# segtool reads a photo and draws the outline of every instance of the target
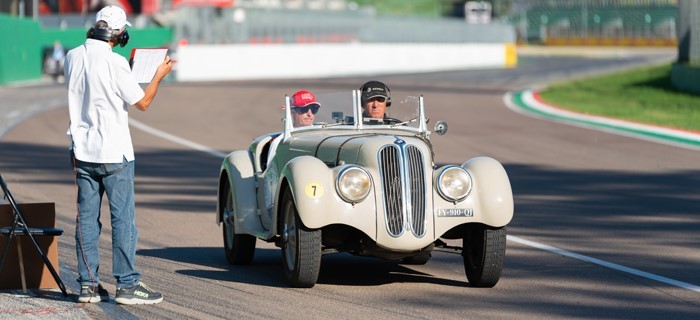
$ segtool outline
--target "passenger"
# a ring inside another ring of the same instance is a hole
[[[369,118],[384,119],[386,110],[391,104],[391,96],[389,87],[383,83],[378,81],[368,81],[360,87],[361,95],[361,102],[363,110],[363,118]]]
[[[316,100],[315,96],[311,91],[302,90],[295,93],[292,97],[290,102],[291,108],[292,123],[293,127],[300,127],[313,125],[316,113],[321,106]],[[269,166],[276,153],[276,149],[284,135],[280,134],[271,141],[267,159],[267,166]]]
[[[292,114],[293,126],[297,127],[313,125],[316,113],[321,106],[316,100],[314,94],[308,91],[303,90],[295,93],[290,100]]]

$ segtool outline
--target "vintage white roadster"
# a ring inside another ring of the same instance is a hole
[[[506,226],[513,217],[514,207],[511,187],[506,171],[498,161],[487,157],[475,157],[461,164],[436,167],[422,97],[407,97],[393,102],[384,119],[362,118],[361,91],[316,94],[316,99],[321,105],[311,126],[293,127],[289,96],[284,109],[284,131],[256,137],[248,149],[235,151],[227,155],[221,166],[218,185],[217,222],[222,223],[225,254],[230,264],[251,264],[257,239],[275,243],[282,251],[284,275],[292,287],[313,287],[317,281],[322,254],[338,252],[396,260],[406,264],[424,264],[430,259],[432,250],[440,247],[461,252],[468,283],[475,287],[492,287],[500,280],[506,247]],[[279,136],[279,143],[268,165],[271,141]],[[434,129],[435,133],[444,134],[447,124],[439,120]],[[462,239],[462,246],[454,245],[444,239]]]

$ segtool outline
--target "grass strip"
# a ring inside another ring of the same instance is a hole
[[[693,95],[675,90],[671,84],[670,78],[671,64],[666,64],[659,66],[647,67],[601,76],[554,84],[545,89],[541,94],[541,98],[548,103],[585,114],[597,115],[616,118],[686,130],[700,131],[700,96]]]

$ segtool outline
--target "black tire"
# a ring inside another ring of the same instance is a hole
[[[406,257],[401,259],[401,264],[412,265],[425,265],[431,258],[431,253],[427,252],[429,253],[422,253],[414,256]]]
[[[321,260],[321,230],[310,230],[304,226],[299,217],[291,192],[287,188],[282,199],[280,231],[282,238],[282,252],[284,275],[291,287],[309,288],[314,286],[318,278]]]
[[[469,282],[472,287],[493,287],[499,281],[503,267],[506,248],[506,227],[493,228],[480,224],[476,224],[467,226],[463,239],[463,249],[462,254],[464,262],[465,273]]]
[[[227,211],[223,213],[224,218],[222,223],[224,247],[225,254],[229,264],[236,265],[247,265],[251,263],[254,255],[256,243],[256,239],[254,236],[246,234],[236,234],[234,224],[229,222],[226,216],[233,213],[233,202],[230,188],[227,184],[225,188],[226,200],[223,210]]]

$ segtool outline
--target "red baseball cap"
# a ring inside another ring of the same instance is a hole
[[[321,106],[316,100],[314,94],[306,90],[302,90],[297,92],[292,96],[291,101],[291,107],[305,107],[314,104]]]

